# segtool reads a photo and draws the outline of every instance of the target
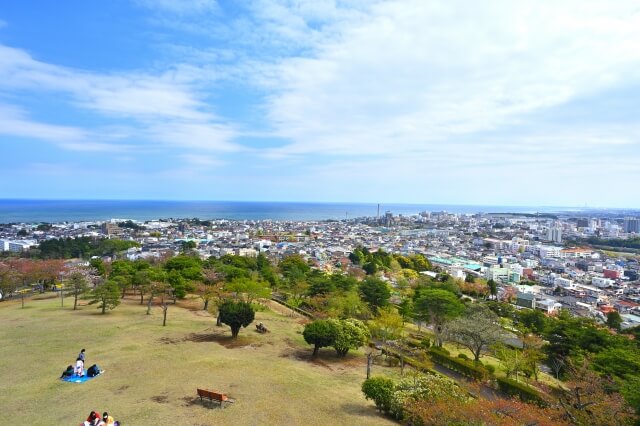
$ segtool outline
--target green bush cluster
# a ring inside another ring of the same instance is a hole
[[[362,386],[362,390],[366,398],[373,400],[377,408],[382,412],[398,420],[405,419],[405,408],[408,403],[415,401],[428,401],[455,400],[464,401],[469,398],[462,389],[452,380],[436,375],[426,374],[404,379],[397,383],[388,378],[380,377],[375,377],[365,380]]]
[[[476,380],[484,380],[489,376],[489,372],[482,364],[473,362],[468,360],[456,357],[451,357],[448,352],[439,348],[431,348],[428,352],[434,362],[446,367],[466,376]]]
[[[498,386],[501,391],[509,395],[519,397],[523,401],[533,403],[540,405],[545,405],[545,401],[537,390],[532,387],[525,384],[508,378],[500,377],[497,381]]]

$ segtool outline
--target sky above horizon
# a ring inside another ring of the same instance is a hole
[[[47,2],[26,0],[0,3],[0,169],[0,198],[128,199],[381,202],[614,207],[640,208],[640,6],[636,0],[537,2],[450,0],[253,0],[240,2],[216,0],[132,0]]]

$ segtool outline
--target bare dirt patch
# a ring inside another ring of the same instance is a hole
[[[164,395],[157,395],[152,397],[151,396],[151,400],[158,403],[165,404],[169,402],[169,400],[168,396]]]
[[[130,386],[128,385],[124,385],[120,387],[115,391],[120,394],[121,393],[122,393],[127,390]]]

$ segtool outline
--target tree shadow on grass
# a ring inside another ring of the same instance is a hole
[[[385,416],[376,410],[373,405],[369,406],[359,404],[351,403],[345,403],[341,405],[342,411],[346,413],[360,417],[379,418],[385,418]]]
[[[312,350],[308,348],[296,348],[290,346],[281,353],[280,357],[285,358],[289,358],[308,363],[324,367],[330,370],[360,367],[363,365],[364,360],[355,354],[349,353],[344,357],[339,357],[332,351],[328,349],[320,350],[318,355],[315,357],[312,356]]]
[[[167,344],[177,344],[187,342],[203,343],[214,342],[229,349],[247,347],[256,348],[262,346],[264,342],[256,342],[251,338],[247,336],[239,336],[235,339],[225,331],[212,331],[214,332],[192,333],[185,336],[176,338],[170,337],[163,337],[159,339],[160,343]]]

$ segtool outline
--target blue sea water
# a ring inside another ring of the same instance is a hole
[[[0,223],[72,222],[117,219],[145,220],[175,218],[250,220],[338,220],[359,217],[375,217],[378,212],[378,205],[374,203],[336,203],[205,201],[95,200],[8,200],[0,200]],[[559,211],[563,209],[556,207],[487,206],[427,204],[380,204],[380,215],[390,210],[394,214],[412,215],[425,211],[445,211],[453,213],[501,212],[516,212],[525,213]]]

